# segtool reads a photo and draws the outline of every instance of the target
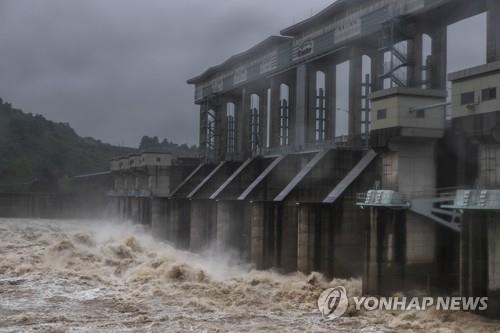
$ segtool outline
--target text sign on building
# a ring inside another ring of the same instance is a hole
[[[292,54],[292,60],[295,61],[301,59],[314,53],[314,42],[311,40],[307,40],[293,47]]]

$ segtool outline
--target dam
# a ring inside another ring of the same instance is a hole
[[[171,159],[168,155],[145,153],[111,161],[116,185],[112,192],[117,214],[151,226],[155,237],[166,239],[181,248],[197,252],[212,246],[229,249],[259,269],[276,269],[282,273],[316,271],[335,278],[362,277],[364,294],[384,295],[407,290],[425,290],[433,294],[458,292],[465,296],[489,296],[489,313],[500,314],[500,259],[498,216],[500,208],[500,127],[498,91],[500,72],[500,5],[498,1],[426,0],[339,0],[312,17],[288,28],[188,81],[195,87],[195,102],[200,108],[199,142],[202,154],[198,162]],[[487,64],[447,75],[447,25],[481,13],[487,14]],[[348,64],[348,110],[338,107],[337,85],[345,84],[336,75],[340,64]],[[428,41],[431,51],[426,53],[423,46]],[[453,84],[447,92],[447,81]]]
[[[110,212],[121,219],[151,228],[154,238],[174,244],[177,249],[198,253],[213,249],[234,253],[238,260],[261,270],[273,270],[283,273],[321,273],[331,279],[362,278],[362,294],[382,296],[417,290],[433,295],[453,294],[489,298],[488,316],[500,318],[500,101],[500,2],[492,0],[338,0],[319,13],[287,28],[187,81],[194,89],[194,103],[199,106],[199,158],[184,158],[160,151],[145,151],[111,160],[112,186],[108,193]],[[448,74],[448,26],[479,14],[486,14],[486,63]],[[347,91],[347,107],[342,106],[340,91]],[[340,73],[347,69],[347,81]]]

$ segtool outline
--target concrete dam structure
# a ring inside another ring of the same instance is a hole
[[[293,26],[189,80],[195,87],[195,102],[199,107],[201,159],[184,159],[160,152],[146,152],[112,161],[114,210],[122,217],[151,226],[154,236],[195,252],[214,247],[233,252],[259,269],[274,269],[284,272],[319,272],[335,278],[363,277],[363,293],[371,295],[389,295],[398,291],[424,290],[431,294],[459,293],[464,296],[489,296],[489,314],[500,317],[500,101],[500,2],[495,0],[339,0],[314,16]],[[447,70],[447,29],[449,25],[481,13],[487,13],[487,61],[484,65],[449,74]],[[340,107],[339,85],[348,89],[347,108]],[[349,69],[347,82],[337,75],[342,64]],[[447,81],[452,81],[451,91],[447,91]],[[431,46],[426,53],[425,42]]]

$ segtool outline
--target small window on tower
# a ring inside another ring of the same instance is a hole
[[[482,92],[482,101],[486,101],[493,100],[497,98],[497,88],[490,88],[486,89],[483,89]]]
[[[475,93],[473,92],[466,92],[468,93],[463,93],[461,96],[461,105],[466,105],[473,104],[475,101]]]
[[[386,119],[387,117],[387,109],[382,109],[377,111],[377,120],[379,120]]]
[[[159,157],[157,157],[156,160],[157,163],[160,163],[161,162],[161,158]]]

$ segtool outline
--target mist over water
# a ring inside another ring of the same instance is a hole
[[[343,281],[339,280],[329,281],[317,273],[306,276],[299,273],[285,276],[272,272],[259,272],[246,265],[238,265],[230,255],[210,252],[200,256],[176,250],[167,244],[155,241],[147,232],[130,224],[107,221],[94,222],[78,220],[71,221],[0,219],[0,332],[249,332],[499,332],[500,325],[467,313],[409,312],[360,312],[350,309],[348,315],[334,322],[324,322],[316,306],[318,296],[325,288],[342,285],[346,287],[351,296],[360,295],[362,283],[358,280]]]

